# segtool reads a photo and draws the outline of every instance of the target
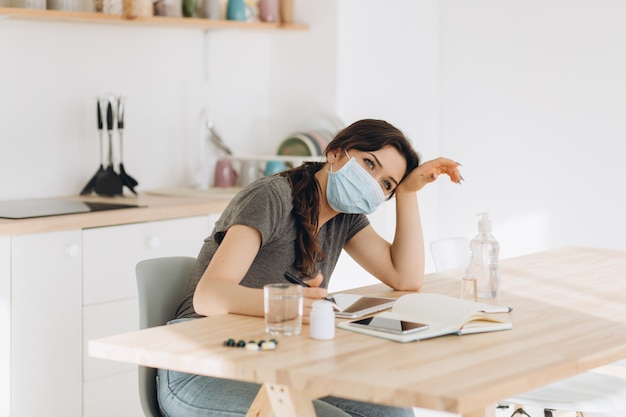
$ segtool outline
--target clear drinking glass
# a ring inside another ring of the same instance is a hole
[[[264,312],[266,333],[273,335],[297,335],[301,333],[302,325],[303,303],[302,286],[288,283],[281,283],[277,284],[268,284],[264,286]]]
[[[477,300],[477,281],[475,277],[472,272],[471,268],[468,267],[464,276],[462,277],[461,284],[460,298],[464,300],[475,301]]]

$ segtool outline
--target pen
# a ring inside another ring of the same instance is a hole
[[[307,283],[301,280],[301,279],[287,271],[284,271],[284,276],[289,282],[306,287],[311,287]],[[327,301],[332,303],[333,307],[338,311],[341,311],[341,308],[330,298],[328,297],[322,298]]]
[[[512,311],[512,308],[510,307],[505,307],[493,306],[495,307],[487,308],[483,309],[482,312],[487,313],[508,313]]]

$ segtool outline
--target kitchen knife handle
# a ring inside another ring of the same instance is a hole
[[[124,115],[125,105],[124,98],[119,96],[118,101],[118,114],[117,112],[118,119],[117,124],[118,130],[120,130],[124,128]]]
[[[113,116],[112,99],[110,98],[108,102],[107,109],[107,128],[110,132],[114,129],[113,122]]]
[[[100,103],[100,99],[98,96],[97,103],[97,114],[98,130],[102,130],[103,128],[103,123],[101,107]]]

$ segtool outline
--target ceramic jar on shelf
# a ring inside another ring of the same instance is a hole
[[[259,0],[258,3],[259,20],[263,22],[267,22],[274,23],[280,22],[280,0]]]

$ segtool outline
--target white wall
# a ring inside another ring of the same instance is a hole
[[[316,124],[311,121],[323,115],[336,113],[337,81],[337,32],[339,16],[337,12],[338,4],[337,0],[296,0],[296,21],[305,22],[310,28],[304,32],[292,32],[288,34],[272,33],[270,37],[271,67],[269,96],[271,112],[269,116],[271,137],[284,138],[286,134]],[[277,151],[274,147],[270,151]]]
[[[140,181],[139,190],[190,184],[199,162],[199,143],[203,138],[203,110],[207,109],[224,139],[237,154],[274,153],[282,139],[312,115],[334,113],[335,98],[334,51],[335,2],[329,1],[299,0],[296,9],[296,21],[311,24],[311,31],[295,32],[217,30],[206,33],[197,29],[66,23],[0,19],[0,186],[0,200],[78,194],[99,165],[99,145],[96,124],[96,95],[109,92],[127,96],[126,128],[124,134],[124,161],[127,172]]]
[[[494,0],[458,1],[446,0],[441,3],[441,90],[442,116],[441,152],[454,155],[462,163],[465,182],[460,190],[441,190],[440,235],[473,235],[475,228],[474,213],[489,211],[493,213],[495,235],[502,245],[502,256],[511,256],[566,245],[583,245],[626,249],[624,183],[626,168],[622,161],[626,150],[626,29],[626,3],[616,0],[565,0],[510,2]]]
[[[386,119],[404,132],[424,159],[431,159],[438,156],[439,115],[438,55],[439,25],[437,1],[390,0],[383,3],[378,0],[341,0],[339,4],[337,87],[337,112],[343,120],[352,121],[364,118]],[[347,254],[343,254],[334,273],[331,290],[337,290],[376,282],[374,278],[358,267]],[[438,232],[438,191],[434,187],[420,192],[419,201],[423,224],[425,241],[430,241]],[[393,200],[386,203],[369,217],[374,228],[388,240],[392,240],[395,227],[395,205]],[[432,270],[430,255],[426,253],[427,269]],[[447,187],[458,188],[454,184],[446,183]]]
[[[96,95],[109,92],[127,96],[127,108],[124,150],[125,164],[128,172],[146,186],[173,184],[181,180],[180,168],[187,158],[186,139],[190,133],[192,114],[196,112],[196,91],[202,72],[203,32],[190,30],[22,21],[3,19],[0,23],[0,113],[2,117],[0,128],[0,198],[7,199],[77,194],[98,167],[99,149],[96,125]]]
[[[569,244],[625,248],[624,200],[621,196],[626,169],[620,160],[624,150],[626,102],[626,26],[622,24],[626,6],[619,0],[565,0],[510,2],[491,0],[459,1],[297,0],[296,20],[311,25],[306,32],[212,31],[205,35],[201,30],[0,20],[0,199],[39,197],[76,194],[96,170],[99,159],[95,115],[95,95],[109,91],[127,96],[127,123],[124,153],[127,171],[141,181],[140,190],[188,183],[196,167],[202,108],[208,108],[217,126],[236,153],[273,152],[282,138],[313,114],[336,113],[347,123],[362,117],[383,117],[403,129],[426,160],[443,154],[462,162],[465,182],[461,188],[443,181],[420,194],[426,242],[441,236],[474,234],[476,213],[487,209],[494,214],[494,233],[501,242],[503,257]],[[372,219],[389,235],[392,204]]]

